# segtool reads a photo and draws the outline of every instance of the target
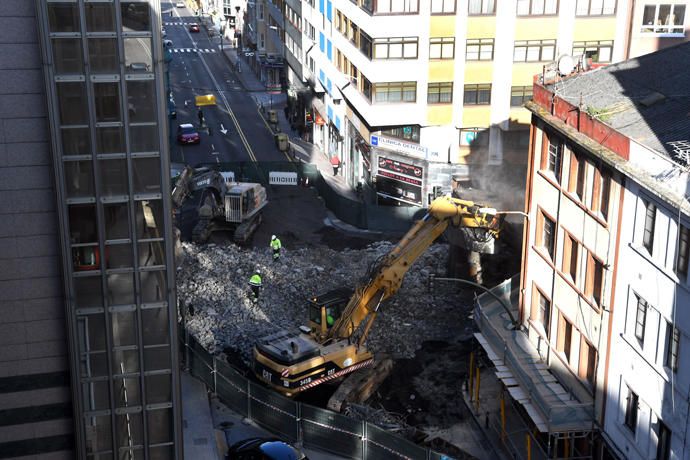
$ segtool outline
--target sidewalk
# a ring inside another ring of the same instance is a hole
[[[359,197],[354,189],[347,183],[342,175],[334,176],[332,167],[328,154],[313,144],[300,139],[297,132],[293,130],[285,114],[284,109],[287,104],[287,94],[283,92],[276,94],[269,92],[264,84],[253,71],[247,60],[237,48],[231,47],[229,41],[223,38],[223,46],[222,53],[228,61],[242,87],[250,93],[257,106],[258,113],[263,119],[271,133],[282,132],[288,134],[295,157],[299,161],[316,165],[324,178],[333,189],[340,195],[354,201],[359,201]],[[266,110],[272,109],[276,111],[278,120],[277,131],[268,123],[265,117],[265,113],[260,110],[261,106]],[[203,17],[202,22],[207,29],[212,28],[214,37],[220,33],[217,26],[213,25],[208,17]],[[238,61],[240,72],[237,66]],[[219,50],[221,45],[217,45]]]
[[[199,460],[216,460],[220,459],[214,434],[214,426],[206,386],[201,381],[196,379],[186,372],[181,372],[181,390],[184,446],[184,458]]]

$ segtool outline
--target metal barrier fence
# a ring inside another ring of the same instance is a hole
[[[307,183],[315,187],[329,209],[342,221],[360,228],[393,233],[403,233],[407,231],[415,217],[422,218],[416,214],[425,212],[420,207],[379,206],[371,201],[374,195],[368,188],[362,196],[369,199],[351,199],[338,193],[322,175],[316,165],[310,163],[294,162],[251,162],[206,163],[194,165],[197,167],[204,166],[226,172],[233,172],[236,181],[257,182],[268,186],[270,172],[293,172],[297,173],[299,184]]]
[[[320,450],[350,459],[379,460],[397,458],[413,460],[451,460],[449,457],[417,445],[403,438],[388,432],[368,422],[355,420],[338,413],[294,401],[250,381],[226,363],[211,355],[188,334],[180,333],[183,355],[187,361],[186,365],[194,376],[202,380],[213,393],[228,407],[239,414],[252,420],[269,431],[291,442],[301,442],[303,446]]]

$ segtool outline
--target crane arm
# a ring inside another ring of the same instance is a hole
[[[411,266],[446,229],[449,225],[476,228],[485,230],[494,238],[498,237],[500,221],[495,218],[496,211],[471,202],[447,196],[434,199],[425,217],[417,222],[391,251],[380,259],[369,269],[365,284],[359,286],[348,303],[343,313],[331,329],[326,339],[341,339],[350,337],[364,319],[368,317],[364,330],[359,340],[361,346],[376,316],[380,304],[397,292],[405,275]]]

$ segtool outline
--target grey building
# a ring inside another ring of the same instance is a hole
[[[170,197],[167,128],[163,78],[159,0],[77,0],[1,0],[0,5],[0,207],[0,458],[83,459],[175,459],[182,458]]]

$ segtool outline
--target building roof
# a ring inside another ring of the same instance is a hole
[[[642,145],[663,155],[683,166],[690,166],[690,73],[687,66],[690,61],[690,41],[685,43],[585,73],[577,74],[545,86],[559,97],[577,106],[581,103],[583,109],[591,115]]]

